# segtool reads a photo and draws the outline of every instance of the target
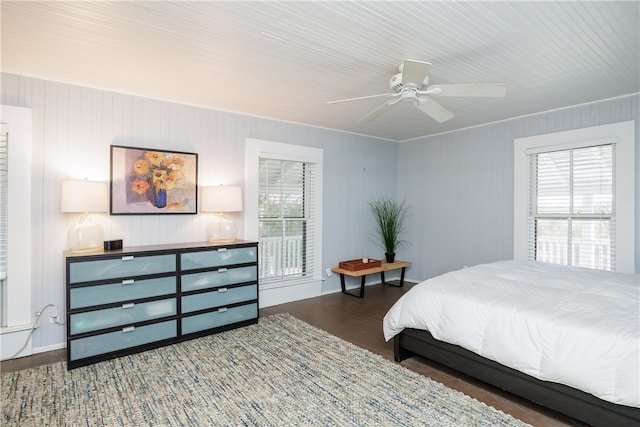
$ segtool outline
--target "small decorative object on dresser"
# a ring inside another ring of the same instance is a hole
[[[134,247],[97,254],[77,255],[69,252],[65,254],[67,301],[67,368],[71,369],[104,360],[138,352],[258,322],[258,254],[256,242],[237,241],[233,244],[221,245],[198,243]]]
[[[123,240],[121,239],[115,239],[117,240],[104,241],[104,250],[107,251],[122,249],[123,245]]]

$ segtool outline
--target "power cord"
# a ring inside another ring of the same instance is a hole
[[[37,329],[39,320],[43,313],[47,308],[51,307],[55,308],[56,306],[53,304],[47,304],[40,310],[36,312],[36,316],[34,321],[30,329],[29,334],[25,342],[20,349],[6,359],[12,359],[17,356],[21,352],[22,352],[28,343],[34,330]],[[64,325],[64,323],[57,321],[54,317],[50,317],[55,320],[54,321],[55,324]]]

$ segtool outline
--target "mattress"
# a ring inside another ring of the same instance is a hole
[[[484,357],[542,380],[561,383],[581,390],[613,403],[640,408],[640,275],[619,273],[531,262],[502,261],[462,269],[427,280],[413,287],[395,303],[384,317],[383,332],[387,342],[405,328],[426,329],[438,340],[463,347]]]

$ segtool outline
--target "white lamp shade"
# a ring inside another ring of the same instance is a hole
[[[203,187],[202,191],[201,212],[239,212],[243,210],[242,195],[241,188],[236,186],[214,186],[210,187]]]
[[[108,212],[108,184],[105,182],[98,182],[83,180],[67,180],[62,182],[61,199],[61,211],[73,213]]]

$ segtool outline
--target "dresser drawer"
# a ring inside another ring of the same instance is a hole
[[[239,287],[229,288],[220,288],[211,292],[201,293],[182,297],[182,312],[187,313],[214,307],[219,307],[234,304],[240,302],[255,300],[258,296],[257,291],[257,284]]]
[[[89,281],[119,278],[129,278],[142,275],[164,273],[176,271],[176,254],[167,254],[165,255],[143,256],[124,256],[117,258],[106,259],[87,261],[70,262],[69,269],[69,283],[76,283]]]
[[[257,270],[256,266],[247,266],[249,267],[231,268],[221,268],[215,271],[211,271],[199,273],[186,274],[181,277],[181,285],[182,292],[204,289],[208,288],[228,285],[236,283],[242,283],[246,282],[257,281]]]
[[[215,267],[226,265],[257,262],[257,247],[246,247],[242,248],[221,248],[204,251],[181,253],[181,270],[187,270]]]
[[[72,339],[70,342],[70,360],[72,361],[102,354],[121,350],[162,340],[173,338],[177,337],[177,320],[163,322],[134,328],[132,327],[122,329],[124,330],[89,337],[78,339]]]
[[[176,315],[177,311],[176,299],[173,298],[136,304],[130,303],[117,307],[74,314],[70,315],[70,331],[72,335],[114,327]]]
[[[129,301],[142,298],[154,297],[163,295],[176,294],[176,276],[169,276],[159,278],[140,280],[128,279],[117,283],[80,287],[70,289],[69,293],[70,299],[70,309],[74,309],[112,303]]]
[[[247,320],[258,318],[258,308],[257,303],[253,303],[245,305],[206,313],[182,318],[182,334],[184,335],[235,323]]]

